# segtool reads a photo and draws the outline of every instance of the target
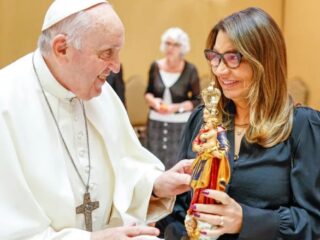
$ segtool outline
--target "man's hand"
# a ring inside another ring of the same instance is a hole
[[[125,240],[134,239],[134,237],[137,237],[142,235],[153,236],[158,236],[159,234],[159,230],[153,227],[141,226],[124,226],[126,227],[121,227],[111,228],[91,233],[91,240]]]
[[[172,197],[187,191],[190,190],[191,172],[192,174],[191,166],[194,160],[195,159],[190,159],[192,160],[182,160],[178,162],[175,166],[170,169],[166,171],[157,178],[154,184],[153,193],[158,197]]]

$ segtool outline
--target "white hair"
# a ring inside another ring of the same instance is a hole
[[[65,34],[67,37],[67,44],[71,45],[77,49],[81,49],[82,39],[85,34],[88,30],[92,28],[92,23],[93,19],[91,14],[87,13],[89,12],[84,10],[73,14],[66,18],[49,28],[43,31],[42,32],[38,40],[38,47],[43,55],[46,56],[49,52],[51,48],[51,42],[53,38],[59,34]],[[110,4],[106,2],[106,4]]]
[[[188,37],[187,33],[182,30],[181,28],[175,27],[174,28],[170,28],[165,31],[161,37],[160,51],[164,52],[166,48],[166,41],[169,39],[171,39],[180,44],[181,44],[181,53],[184,55],[188,52],[190,51],[189,37]]]

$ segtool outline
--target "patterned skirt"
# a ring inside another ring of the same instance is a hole
[[[179,148],[179,144],[182,131],[186,123],[174,123],[158,121],[149,119],[147,127],[147,139],[146,148],[150,151],[161,160],[164,164],[166,169],[168,169],[175,165],[180,159],[177,159],[178,152]]]

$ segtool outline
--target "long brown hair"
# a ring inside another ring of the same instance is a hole
[[[271,147],[278,143],[287,139],[291,132],[293,119],[293,102],[287,91],[287,63],[285,42],[280,29],[274,20],[264,11],[258,8],[249,8],[235,13],[234,13],[218,22],[209,34],[207,41],[207,48],[213,49],[219,31],[225,32],[238,50],[249,63],[253,70],[253,80],[247,98],[250,109],[250,127],[246,133],[246,138],[249,143],[257,143],[264,147]],[[219,107],[222,112],[228,100],[222,96]],[[220,87],[216,78],[216,85]]]

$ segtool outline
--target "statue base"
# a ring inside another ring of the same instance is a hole
[[[192,215],[187,214],[185,220],[185,225],[189,238],[189,240],[216,240],[220,237],[218,236],[217,236],[212,237],[212,236],[201,235],[200,231],[205,230],[210,230],[214,228],[216,228],[216,226],[212,226],[211,224],[195,219]]]

